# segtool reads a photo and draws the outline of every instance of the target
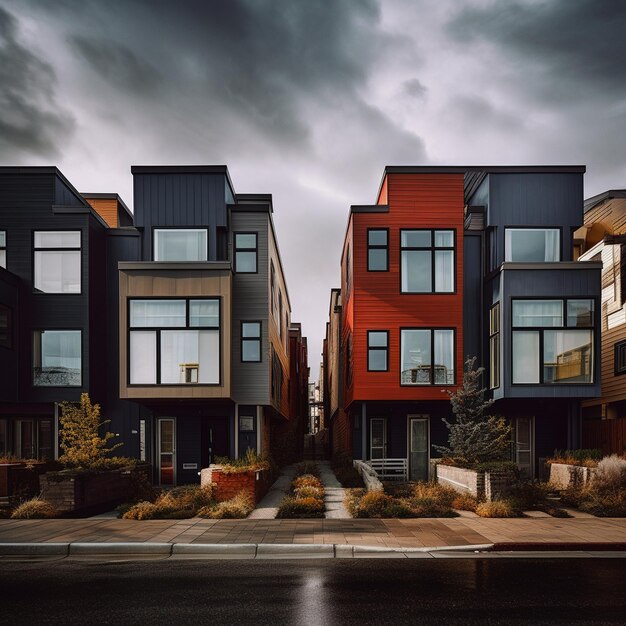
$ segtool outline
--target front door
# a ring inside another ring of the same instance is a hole
[[[515,461],[521,472],[530,478],[534,478],[534,417],[519,417],[515,419],[514,435],[515,437],[514,447]]]
[[[381,459],[386,458],[387,454],[386,423],[386,418],[372,418],[370,421],[370,459]]]
[[[16,456],[21,459],[32,459],[37,457],[36,437],[35,422],[32,420],[18,420],[16,424]]]
[[[411,481],[427,481],[429,470],[429,416],[409,416],[409,476]]]
[[[159,484],[165,486],[174,486],[176,478],[176,449],[175,418],[158,418],[158,439],[157,443],[158,453],[158,466]]]
[[[254,410],[242,411],[240,410],[238,421],[239,421],[239,458],[245,458],[248,451],[249,450],[256,452],[257,450],[256,407]]]

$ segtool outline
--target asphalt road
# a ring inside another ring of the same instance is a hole
[[[339,624],[622,624],[626,623],[626,559],[474,559],[263,561],[213,561],[106,563],[75,562],[0,562],[0,624],[174,624],[182,626],[189,624],[272,624],[322,625]]]

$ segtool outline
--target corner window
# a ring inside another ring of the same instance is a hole
[[[455,338],[453,329],[401,329],[401,385],[455,385]]]
[[[34,332],[33,341],[33,386],[80,387],[82,378],[81,355],[81,330],[43,330]]]
[[[388,229],[369,229],[367,232],[367,249],[368,251],[367,266],[368,271],[388,271]]]
[[[261,322],[241,322],[241,360],[244,362],[261,362]]]
[[[36,291],[47,293],[72,293],[76,294],[81,292],[81,231],[34,231],[34,287]]]
[[[614,374],[617,375],[626,374],[626,341],[622,341],[614,344]]]
[[[153,255],[154,261],[189,262],[199,262],[206,261],[208,257],[207,234],[207,229],[154,229],[154,250]]]
[[[542,384],[593,383],[594,300],[589,299],[571,299],[566,300],[512,300],[512,384]]]
[[[499,302],[492,306],[490,313],[489,344],[490,344],[490,388],[493,389],[500,387],[500,304]]]
[[[235,273],[257,273],[257,233],[235,233],[234,237],[235,247]]]
[[[560,262],[560,229],[518,228],[505,228],[505,262]]]
[[[367,331],[368,355],[368,371],[374,372],[377,371],[388,371],[388,361],[389,335],[388,331]]]
[[[8,348],[12,348],[12,322],[11,309],[3,305],[0,305],[0,347]]]
[[[0,267],[6,268],[7,263],[6,262],[6,231],[0,231]]]
[[[131,300],[129,304],[129,384],[220,384],[220,307],[218,298],[204,299],[160,299]]]
[[[453,230],[401,230],[401,293],[454,293],[455,280],[454,276],[455,264],[455,251],[454,246],[455,234]]]

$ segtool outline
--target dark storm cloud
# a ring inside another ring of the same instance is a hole
[[[464,8],[449,26],[449,32],[466,45],[473,39],[486,40],[500,47],[526,70],[519,78],[521,87],[535,90],[549,102],[573,98],[614,97],[623,98],[626,94],[626,39],[624,28],[626,17],[626,3],[622,0],[551,0],[547,2],[521,2],[517,0],[496,0],[492,5],[479,8]]]
[[[420,80],[416,78],[412,78],[404,82],[402,86],[404,93],[414,98],[420,99],[425,97],[428,89],[424,86]]]
[[[36,156],[55,156],[59,154],[60,137],[72,131],[74,123],[71,115],[55,104],[55,92],[56,76],[52,67],[29,50],[20,42],[18,22],[14,16],[0,6],[0,156],[20,154],[29,153]]]
[[[466,127],[488,123],[489,127],[493,130],[505,133],[517,132],[524,127],[523,116],[520,112],[516,115],[499,109],[487,99],[475,94],[469,95],[456,95],[451,98],[446,108],[448,112],[453,113],[453,118]],[[451,119],[446,115],[446,119]]]

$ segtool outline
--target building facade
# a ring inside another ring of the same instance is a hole
[[[219,456],[242,457],[249,448],[262,454],[297,455],[297,451],[285,451],[271,433],[302,428],[306,420],[306,341],[299,326],[291,323],[291,309],[272,218],[272,197],[265,194],[235,194],[226,166],[134,167],[134,216],[116,194],[79,194],[56,168],[0,168],[0,307],[0,353],[4,373],[0,385],[0,453],[51,458],[57,455],[58,402],[75,401],[87,390],[125,446],[119,452],[153,463],[156,482],[165,485],[198,481],[198,471]]]
[[[330,409],[333,449],[346,451],[360,459],[405,459],[409,479],[427,479],[434,445],[446,445],[448,433],[441,418],[452,418],[449,397],[462,383],[464,364],[469,356],[485,367],[485,383],[497,411],[510,421],[513,431],[511,458],[530,475],[536,475],[540,460],[557,448],[577,447],[580,443],[581,402],[598,394],[600,386],[599,329],[600,264],[593,262],[573,263],[571,234],[582,223],[584,167],[386,167],[375,206],[351,206],[341,262],[341,308],[329,320],[327,343],[340,325],[340,349],[327,349],[328,371],[341,371],[338,406]]]

